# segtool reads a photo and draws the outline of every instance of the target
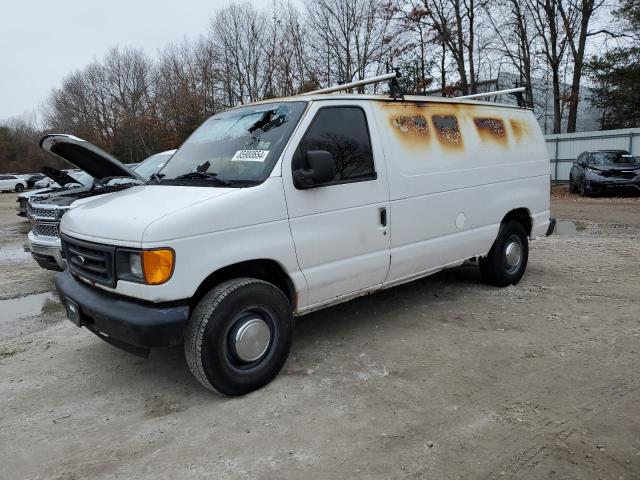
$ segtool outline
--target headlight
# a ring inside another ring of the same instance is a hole
[[[170,279],[173,272],[175,260],[175,255],[173,250],[168,248],[159,248],[161,249],[140,250],[118,249],[116,256],[116,269],[118,279],[151,285],[158,285],[164,283]]]
[[[129,255],[129,270],[132,275],[141,279],[145,277],[143,272],[141,256],[139,252],[130,252]]]

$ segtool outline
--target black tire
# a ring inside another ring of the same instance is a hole
[[[16,184],[15,188],[15,192],[18,193],[20,193],[24,191],[24,185],[19,183],[20,184]]]
[[[293,339],[294,321],[291,304],[283,292],[273,285],[261,280],[249,278],[241,278],[224,282],[209,291],[199,302],[191,315],[187,329],[184,346],[185,354],[190,370],[203,386],[224,395],[233,396],[245,394],[266,385],[280,372],[288,357]],[[238,333],[238,326],[247,320],[248,316],[256,316],[264,321],[269,327],[269,341],[265,351],[256,361],[242,361],[235,350],[233,339]]]
[[[501,287],[518,284],[525,272],[528,260],[528,238],[525,229],[521,223],[514,221],[508,221],[501,224],[497,237],[491,249],[486,257],[480,259],[480,270],[483,281],[489,284]],[[513,265],[508,262],[507,249],[512,243],[516,243],[520,249],[520,258],[517,265]]]
[[[591,192],[589,188],[587,187],[586,182],[587,181],[583,180],[580,186],[580,193],[582,197],[587,197],[591,195]]]

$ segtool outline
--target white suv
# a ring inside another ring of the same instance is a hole
[[[0,192],[14,191],[18,193],[22,192],[27,187],[27,183],[25,179],[18,175],[10,174],[6,174],[4,175],[0,174]]]
[[[531,111],[486,102],[410,96],[401,100],[365,95],[310,95],[246,105],[220,113],[208,120],[186,141],[151,183],[99,198],[71,210],[61,220],[63,246],[69,267],[55,282],[70,319],[116,346],[146,356],[149,348],[183,343],[191,373],[206,387],[228,395],[241,395],[272,381],[286,361],[293,338],[294,317],[462,264],[466,259],[478,260],[484,281],[499,286],[515,284],[523,277],[528,259],[528,241],[549,233],[549,158],[537,121]],[[62,157],[82,155],[83,143],[57,136],[45,138],[42,147]]]

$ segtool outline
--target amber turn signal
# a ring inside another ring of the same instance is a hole
[[[164,283],[169,280],[173,272],[175,256],[174,251],[170,249],[155,249],[153,250],[144,250],[142,253],[144,278],[146,283],[150,285],[158,285]]]

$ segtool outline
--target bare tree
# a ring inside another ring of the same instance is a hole
[[[597,10],[605,4],[605,0],[558,0],[558,10],[561,15],[568,44],[571,50],[573,61],[571,86],[567,124],[567,132],[576,132],[578,106],[580,98],[580,87],[585,60],[585,53],[588,38],[599,34],[616,35],[604,29],[589,32],[589,26]]]
[[[542,49],[551,77],[553,96],[552,102],[554,115],[553,122],[553,133],[561,133],[562,111],[561,78],[562,65],[567,48],[567,37],[562,31],[567,27],[561,23],[559,12],[559,3],[563,0],[526,0],[526,6],[529,14],[533,20],[534,27],[542,42]]]
[[[533,87],[533,77],[535,62],[535,49],[539,37],[532,23],[532,18],[519,0],[508,0],[507,3],[489,6],[485,6],[487,17],[495,33],[498,44],[498,53],[503,58],[514,68],[518,75],[521,86],[525,86],[524,102],[527,107],[534,108]]]
[[[330,84],[334,80],[343,83],[364,78],[371,72],[379,72],[383,64],[393,56],[397,39],[391,30],[392,12],[379,0],[311,0],[306,3],[308,29],[314,34],[318,55],[322,60],[317,63],[326,65],[326,83]]]

